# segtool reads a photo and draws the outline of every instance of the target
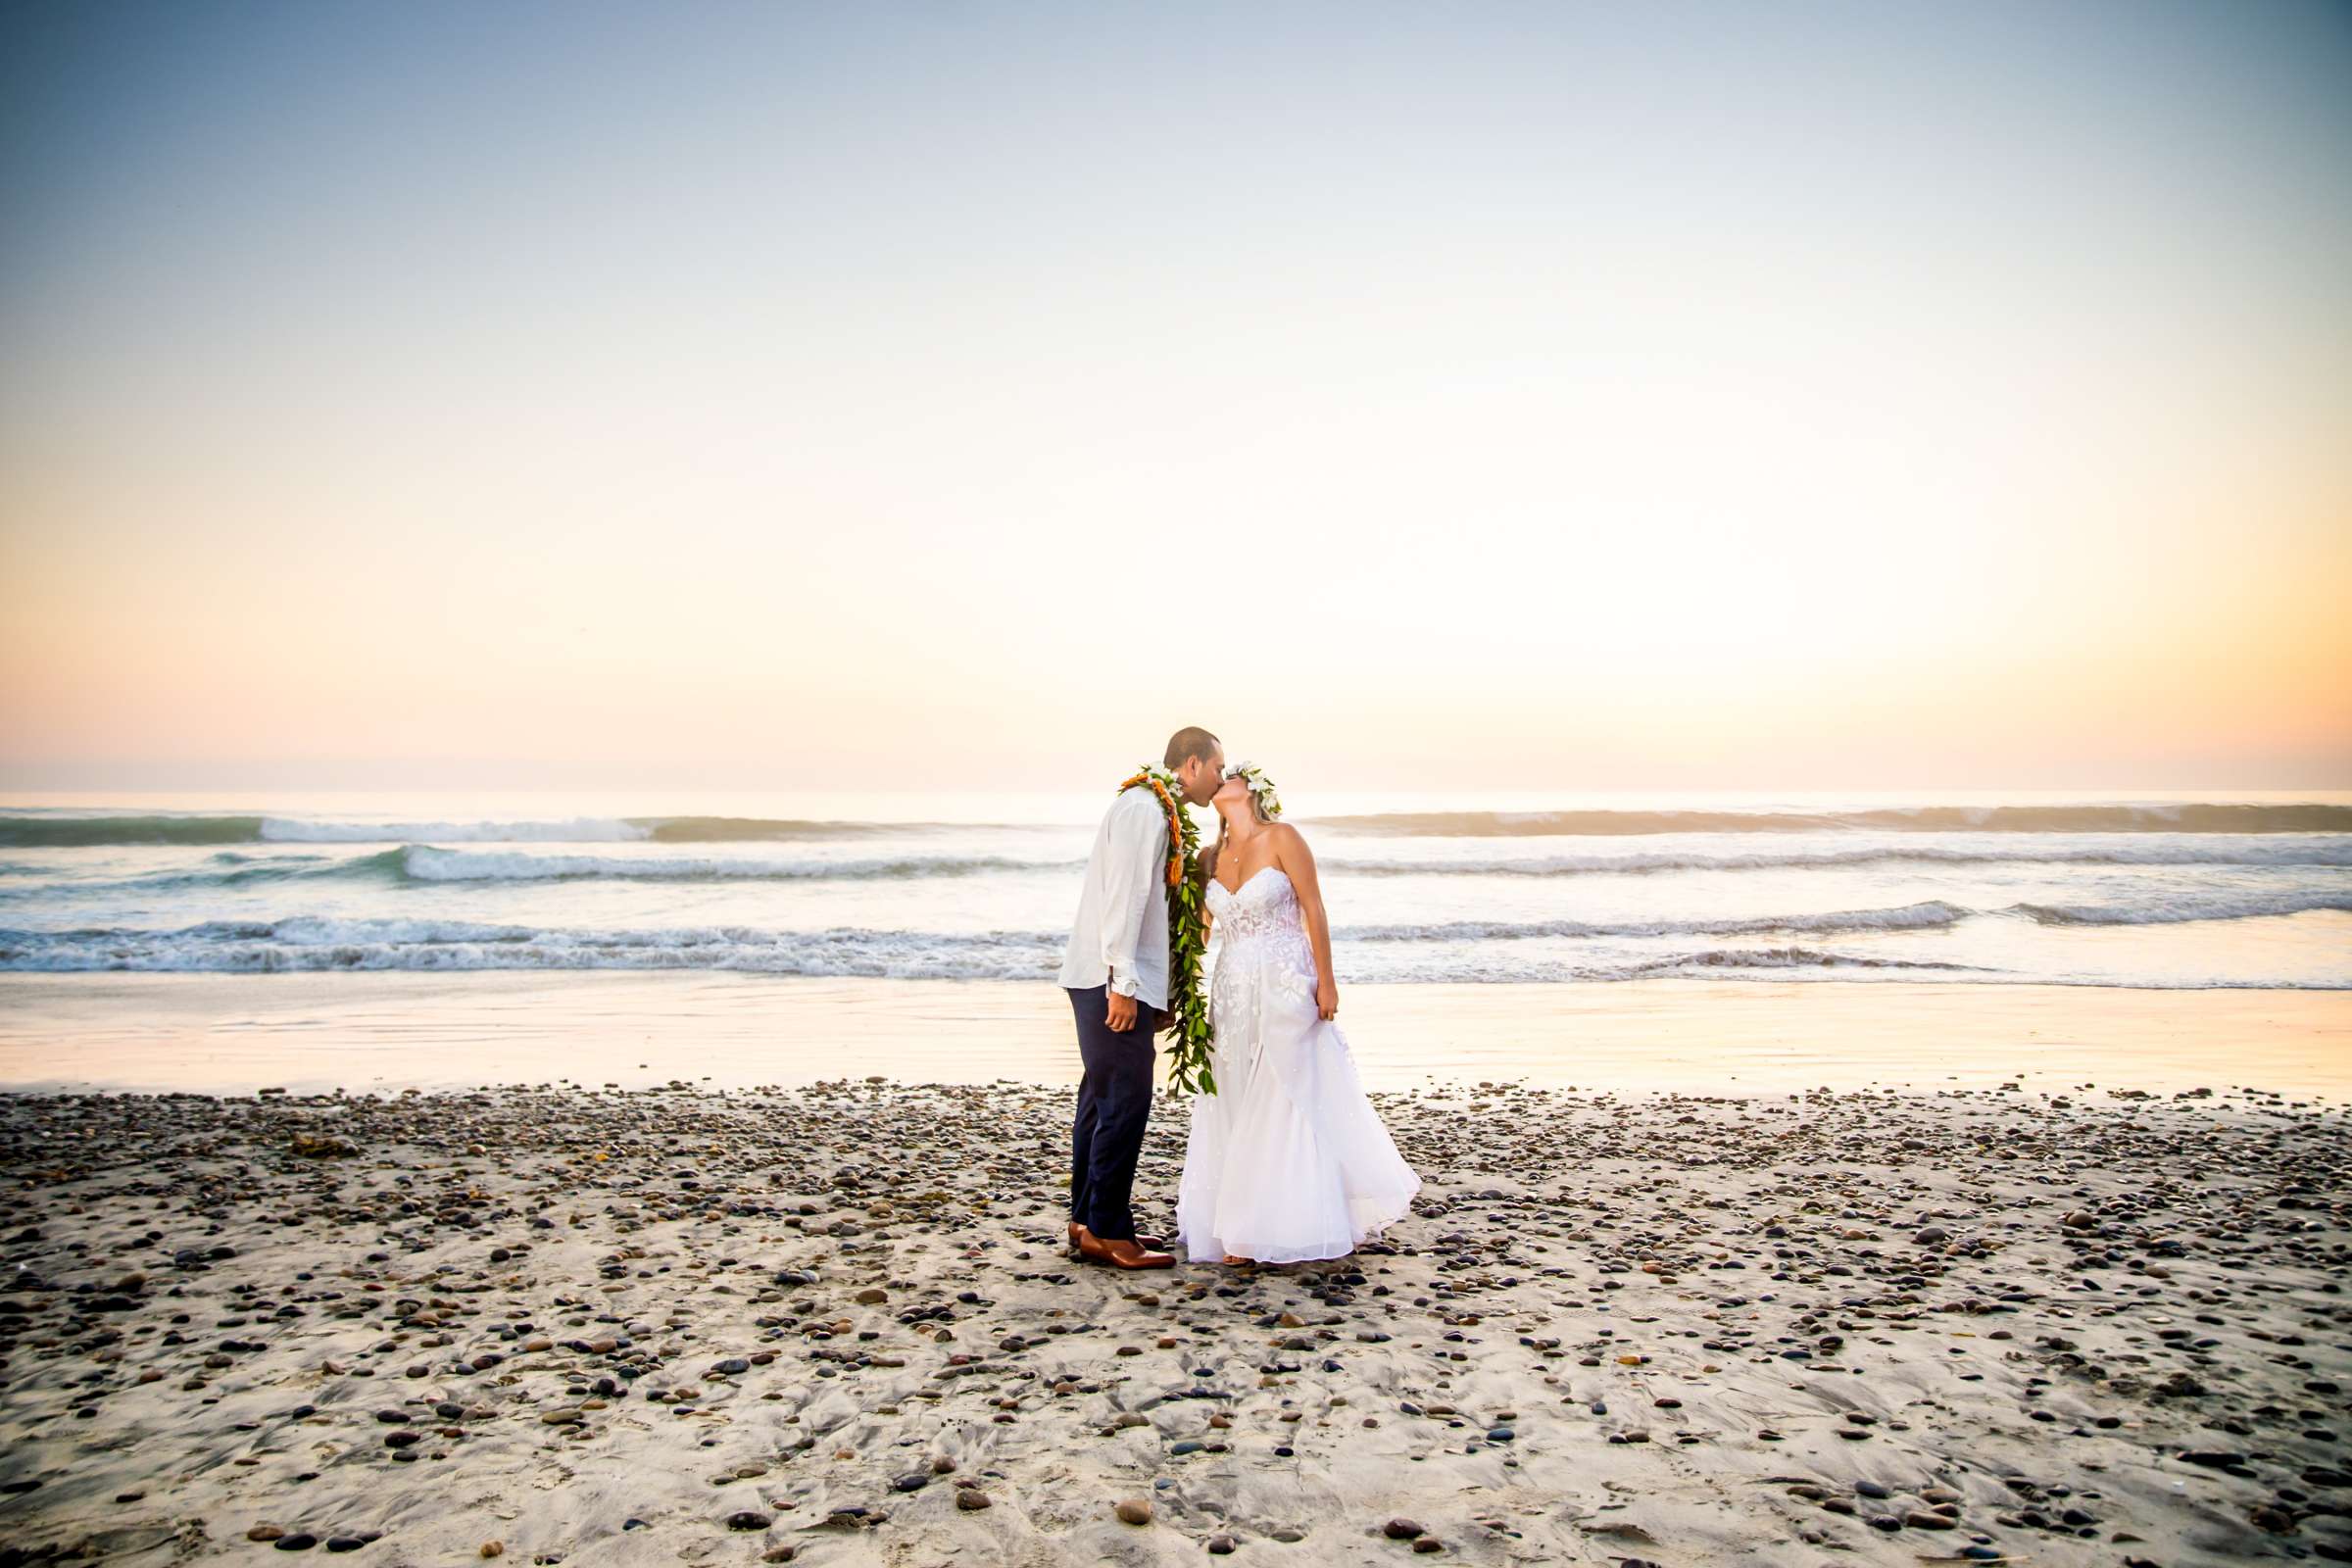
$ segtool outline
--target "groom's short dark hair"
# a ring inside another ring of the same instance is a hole
[[[1204,760],[1221,751],[1221,743],[1213,733],[1197,726],[1188,726],[1178,730],[1170,737],[1164,753],[1163,765],[1171,772],[1179,770],[1185,761],[1198,759]]]

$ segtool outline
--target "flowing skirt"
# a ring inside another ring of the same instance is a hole
[[[1219,1093],[1195,1095],[1178,1201],[1178,1238],[1190,1261],[1217,1261],[1229,1253],[1270,1263],[1341,1257],[1408,1213],[1420,1185],[1363,1092],[1344,1033],[1316,1013],[1311,959],[1303,972],[1291,944],[1257,941],[1221,951],[1212,989],[1212,1067]]]

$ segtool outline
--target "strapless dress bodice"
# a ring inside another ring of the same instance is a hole
[[[1245,881],[1238,890],[1229,890],[1212,876],[1204,898],[1217,933],[1228,938],[1246,939],[1304,931],[1295,888],[1280,867],[1268,865]]]

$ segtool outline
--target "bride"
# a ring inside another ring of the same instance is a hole
[[[1335,1021],[1339,1002],[1328,926],[1311,853],[1298,829],[1276,820],[1281,809],[1271,782],[1253,763],[1230,767],[1212,802],[1220,817],[1219,839],[1200,856],[1211,934],[1219,941],[1210,991],[1211,1067],[1218,1092],[1195,1094],[1177,1210],[1179,1237],[1191,1260],[1277,1263],[1339,1257],[1406,1214],[1420,1185],[1362,1092],[1347,1042]]]

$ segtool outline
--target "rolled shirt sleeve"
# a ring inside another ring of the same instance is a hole
[[[1108,990],[1131,998],[1140,995],[1135,958],[1146,908],[1162,874],[1167,821],[1155,795],[1139,786],[1122,798],[1114,827],[1115,851],[1105,863],[1105,902],[1102,929],[1102,956],[1109,973]]]

